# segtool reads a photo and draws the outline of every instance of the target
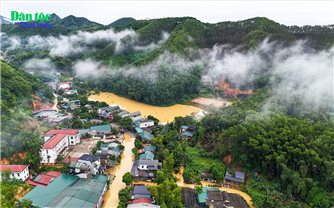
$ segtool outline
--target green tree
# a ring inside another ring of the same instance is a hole
[[[122,183],[123,182],[128,186],[132,184],[134,179],[132,175],[130,175],[132,174],[128,172],[124,174],[122,179]]]
[[[132,126],[132,119],[128,117],[124,117],[123,119],[122,117],[118,123],[124,128],[128,130],[130,130]]]
[[[168,208],[181,208],[183,207],[181,193],[182,188],[177,185],[173,179],[167,180],[169,179],[165,179],[162,183],[156,186],[152,186],[148,188],[153,196],[154,196],[157,203],[158,204],[164,206],[168,204]]]
[[[11,171],[10,169],[6,169],[2,171],[1,174],[1,180],[7,181],[10,180],[10,176],[12,172]]]

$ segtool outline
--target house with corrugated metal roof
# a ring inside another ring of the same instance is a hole
[[[37,186],[19,200],[31,200],[33,206],[42,207],[55,207],[59,208],[80,207],[101,207],[103,200],[105,194],[107,190],[107,183],[108,177],[101,175],[94,176],[90,179],[82,179],[74,175],[62,174],[57,178],[55,179],[47,186]]]

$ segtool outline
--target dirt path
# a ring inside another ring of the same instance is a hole
[[[125,138],[123,142],[124,148],[125,146],[124,151],[122,155],[122,159],[120,165],[117,166],[111,170],[111,174],[115,176],[115,177],[111,184],[109,189],[106,194],[104,198],[103,208],[117,208],[119,202],[118,193],[120,190],[126,187],[125,183],[122,182],[122,178],[123,176],[126,172],[130,172],[133,164],[133,155],[132,150],[134,147],[134,142],[135,138],[130,135],[131,134],[125,133]]]
[[[53,94],[55,98],[54,101],[54,105],[52,107],[53,110],[58,110],[58,106],[57,108],[58,102],[58,95],[54,93]]]

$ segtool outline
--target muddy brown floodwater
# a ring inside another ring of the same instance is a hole
[[[118,192],[122,189],[126,187],[126,184],[122,182],[122,178],[123,176],[126,172],[130,172],[133,164],[133,155],[132,150],[134,147],[134,136],[133,138],[131,134],[126,133],[125,135],[124,133],[124,139],[122,145],[124,145],[124,149],[120,165],[117,166],[109,170],[111,174],[115,176],[113,181],[111,183],[109,189],[105,195],[104,199],[103,208],[117,208],[119,201]]]
[[[143,117],[147,117],[149,114],[159,119],[163,123],[172,122],[176,116],[185,116],[198,113],[202,111],[200,108],[188,105],[177,104],[170,106],[166,107],[162,107],[150,105],[142,103],[126,98],[116,95],[113,93],[105,92],[100,93],[89,96],[89,100],[98,101],[102,102],[103,101],[110,105],[118,105],[122,108],[130,112],[140,111]]]

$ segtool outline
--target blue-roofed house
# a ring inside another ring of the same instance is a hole
[[[80,135],[84,135],[88,134],[92,136],[93,137],[100,137],[105,138],[105,135],[110,134],[112,129],[110,124],[104,124],[106,125],[101,125],[93,126],[87,129],[80,129],[79,131]]]
[[[202,188],[202,192],[198,194],[198,198],[199,204],[201,207],[207,207],[208,191],[219,191],[219,188],[215,187],[213,187],[203,186]]]
[[[196,130],[196,127],[192,126],[190,126],[182,125],[179,130],[180,136],[180,138],[185,139],[191,139]]]
[[[144,147],[144,151],[147,152],[145,151],[149,151],[153,153],[156,151],[156,146],[155,146],[151,144],[147,145],[149,146]]]
[[[154,160],[154,154],[150,151],[145,151],[145,153],[141,154],[140,153],[139,159],[142,160]]]
[[[241,171],[235,171],[235,174],[233,175],[228,172],[226,172],[224,180],[226,180],[223,182],[229,182],[239,184],[244,182],[245,177],[245,173]]]
[[[98,134],[106,134],[111,132],[111,128],[110,124],[105,124],[107,125],[102,125],[94,126],[90,127],[90,131],[92,132],[94,131]]]
[[[149,140],[149,141],[153,139],[154,137],[152,134],[146,131],[144,131],[138,134],[141,138],[145,140]]]
[[[193,135],[193,132],[187,131],[185,131],[181,133],[181,138],[184,139],[191,139]]]
[[[135,127],[136,134],[137,133],[139,134],[143,132],[143,129],[139,128],[140,127]]]

